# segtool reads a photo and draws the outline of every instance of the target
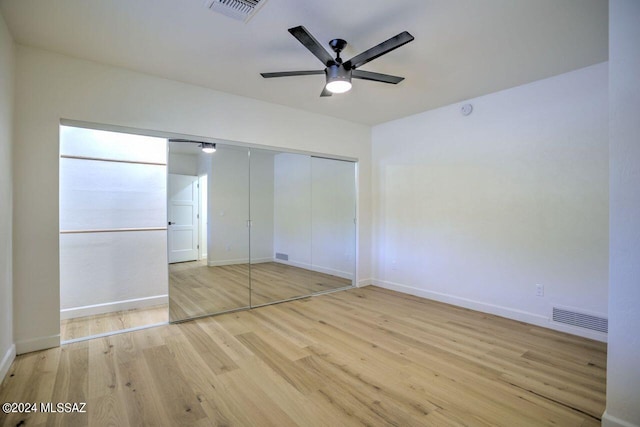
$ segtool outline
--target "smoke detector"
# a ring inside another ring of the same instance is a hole
[[[264,4],[268,0],[205,0],[205,6],[211,10],[215,11],[242,22],[247,23]]]

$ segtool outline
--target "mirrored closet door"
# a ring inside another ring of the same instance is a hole
[[[169,313],[172,322],[250,307],[249,255],[249,159],[248,148],[217,144],[216,152],[204,152],[199,144],[189,142],[169,140],[168,190],[167,202],[169,261]]]
[[[199,143],[173,140],[169,142],[168,208],[170,307],[170,320],[176,321],[269,304],[352,286],[355,268],[355,199],[355,163],[265,149],[245,148],[217,142],[214,153],[204,153]]]
[[[258,306],[308,295],[313,281],[311,274],[311,158],[306,155],[251,149],[251,217],[252,221],[251,236],[251,276],[252,306]]]
[[[311,270],[315,273],[310,288],[311,293],[315,293],[352,286],[355,278],[356,224],[356,208],[355,163],[351,162],[317,157],[311,157],[311,164]]]

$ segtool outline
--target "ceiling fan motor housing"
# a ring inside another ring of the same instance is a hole
[[[326,75],[327,79],[327,82],[334,81],[344,81],[351,82],[352,72],[351,68],[347,69],[343,64],[334,64],[329,66],[325,70]]]

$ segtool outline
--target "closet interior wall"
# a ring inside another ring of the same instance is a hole
[[[61,319],[70,319],[168,303],[166,221],[166,139],[66,126],[60,126],[60,247]]]

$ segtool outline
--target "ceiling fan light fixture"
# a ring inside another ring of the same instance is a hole
[[[347,69],[341,64],[335,64],[330,66],[326,70],[326,89],[333,93],[344,93],[350,90],[352,86],[351,79],[351,69]]]
[[[303,46],[321,61],[326,68],[322,70],[308,70],[259,73],[265,78],[286,77],[325,74],[326,84],[320,95],[322,97],[328,97],[335,93],[345,93],[351,89],[351,79],[353,78],[398,85],[405,78],[401,77],[361,70],[359,67],[414,40],[411,34],[405,31],[365,51],[346,61],[341,58],[340,54],[348,43],[342,39],[334,39],[330,41],[329,45],[336,55],[335,60],[331,55],[303,26],[296,26],[288,30]]]
[[[208,143],[204,142],[200,144],[203,152],[209,154],[214,153],[216,150],[216,144],[214,143]]]

